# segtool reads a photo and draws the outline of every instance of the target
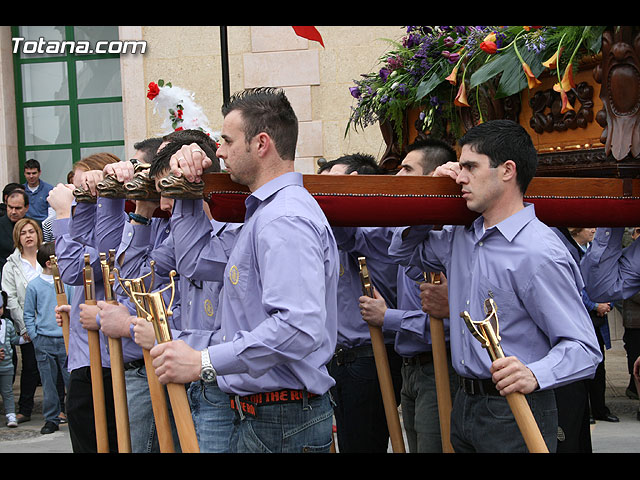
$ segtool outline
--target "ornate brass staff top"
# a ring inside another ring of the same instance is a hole
[[[144,313],[144,318],[153,323],[157,343],[165,343],[171,341],[172,337],[168,319],[172,315],[171,306],[173,302],[175,293],[175,284],[174,279],[176,272],[171,270],[169,285],[161,289],[147,293],[135,292],[130,281],[125,281],[125,286],[139,311]],[[185,388],[183,384],[168,383],[167,387],[181,447],[182,453],[199,453],[199,448]],[[168,288],[171,292],[169,305],[165,306],[163,294]]]
[[[405,453],[404,441],[401,428],[393,384],[389,366],[386,348],[382,331],[380,327],[369,325],[369,327],[376,366],[391,443],[393,452],[396,453]],[[358,257],[361,281],[364,295],[374,299],[374,290],[370,278],[365,257]]]
[[[159,448],[161,453],[175,453],[175,448],[167,403],[165,390],[159,381],[152,366],[152,360],[148,349],[142,348],[150,396],[158,437]],[[132,292],[141,294],[146,293],[144,279],[149,276],[151,277],[151,286],[154,282],[154,271],[153,266],[155,263],[152,259],[151,264],[152,268],[149,273],[142,277],[131,279],[122,279],[118,274],[117,269],[113,269],[118,277],[118,281],[127,294],[131,298]],[[140,305],[146,302],[145,297],[140,297],[139,302],[135,304],[138,317],[143,318],[147,318],[146,309]],[[129,288],[124,288],[126,284]]]
[[[473,321],[467,311],[463,311],[460,315],[473,335],[487,350],[492,361],[505,356],[500,344],[499,325],[496,303],[491,297],[484,301],[484,309],[487,316],[483,321]],[[508,402],[530,453],[548,453],[548,449],[525,397],[523,393],[515,392],[506,396]],[[495,327],[491,324],[493,319],[495,323]]]
[[[131,453],[131,443],[127,400],[123,357],[122,342],[120,338],[116,338],[108,337],[111,366],[115,415],[116,419],[116,428],[119,453]],[[108,255],[103,252],[100,253],[100,258],[105,295],[105,301],[112,304],[117,304],[113,289],[114,285],[114,276],[113,271],[115,255],[115,250],[111,249]]]
[[[104,390],[104,382],[102,368],[99,333],[97,330],[87,330],[90,361],[90,369],[92,388],[96,433],[97,449],[98,453],[109,453],[109,447]],[[93,276],[93,271],[90,262],[90,255],[85,253],[83,274],[84,284],[85,304],[90,305],[96,305],[97,303],[95,296],[95,286]]]
[[[62,282],[57,261],[57,257],[54,255],[50,255],[50,260],[55,291],[56,291],[57,306],[67,305],[68,301],[63,282]],[[69,351],[69,314],[66,312],[61,312],[63,336],[67,355]]]

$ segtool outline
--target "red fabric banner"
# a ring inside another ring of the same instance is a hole
[[[318,41],[324,48],[324,44],[320,34],[314,26],[292,26],[292,27],[297,35],[311,41]]]

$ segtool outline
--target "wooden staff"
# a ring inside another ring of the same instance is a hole
[[[530,453],[549,453],[548,448],[543,438],[524,394],[516,392],[507,395],[506,398],[525,442]],[[492,361],[505,356],[500,345],[499,328],[497,318],[497,310],[493,299],[488,299],[485,303],[485,307],[489,315],[484,321],[474,322],[471,318],[469,313],[465,311],[460,314],[475,338],[481,342],[483,347],[487,349]],[[491,317],[495,317],[496,325],[495,331],[490,321]]]
[[[381,327],[369,326],[372,344],[379,381],[392,448],[394,453],[405,453],[405,448],[393,385],[385,344]],[[365,257],[358,257],[360,270],[360,274],[364,295],[374,298],[373,287],[371,283]]]
[[[101,357],[99,331],[94,330],[87,330],[90,359],[90,368],[96,435],[97,449],[98,453],[109,453],[109,444],[107,424],[103,374]],[[84,278],[84,284],[85,304],[90,305],[96,305],[95,292],[95,287],[92,268],[90,264],[90,258],[89,254],[84,254],[84,260],[85,264],[83,272]]]
[[[168,317],[173,314],[170,309],[174,298],[175,286],[173,279],[177,273],[171,270],[170,275],[171,282],[167,287],[153,292],[140,294],[131,291],[131,297],[137,306],[144,309],[137,299],[142,296],[146,299],[148,310],[146,314],[147,320],[152,321],[158,343],[163,343],[171,341],[172,337],[168,322]],[[169,397],[181,447],[182,453],[199,453],[199,448],[195,428],[184,384],[168,383],[166,386]],[[171,289],[172,295],[168,307],[165,306],[162,294],[166,289]],[[129,290],[130,285],[125,284]]]
[[[449,373],[443,320],[430,315],[429,319],[430,323],[430,328],[432,351],[433,356],[440,426],[440,430],[443,453],[454,453],[450,440],[451,395]],[[430,275],[430,282],[434,284],[440,284],[440,273],[432,273]],[[425,281],[427,276],[425,271]]]
[[[57,257],[54,255],[50,255],[50,260],[56,295],[57,306],[69,305],[69,302],[65,290],[64,285],[61,279],[59,269],[57,262]],[[63,312],[59,312],[62,319],[62,329],[66,352],[68,356],[69,350],[69,324],[70,324],[68,312]]]
[[[152,364],[152,360],[148,349],[142,348],[153,413],[158,436],[159,448],[161,453],[175,453],[175,448],[167,403],[165,389],[159,381]],[[126,293],[132,298],[132,293],[142,294],[147,292],[144,284],[142,278],[132,279],[122,279],[118,279]],[[141,306],[146,304],[144,296],[138,296],[138,302],[135,303],[138,317],[143,318],[147,318],[145,307]],[[125,288],[123,282],[127,284],[129,288]],[[141,305],[137,305],[139,301]]]
[[[131,442],[128,409],[125,379],[123,353],[122,342],[120,338],[116,338],[108,337],[109,350],[110,356],[116,426],[118,449],[119,453],[131,453]],[[114,281],[113,270],[115,250],[109,250],[109,256],[101,252],[100,256],[106,302],[112,304],[117,304],[113,289]]]

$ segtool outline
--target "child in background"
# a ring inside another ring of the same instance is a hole
[[[42,244],[37,252],[37,260],[42,268],[42,274],[30,281],[25,291],[24,319],[26,330],[34,345],[36,358],[43,388],[43,415],[45,419],[45,423],[41,430],[42,435],[52,433],[59,429],[61,406],[57,386],[58,370],[62,373],[65,389],[68,385],[69,373],[65,366],[67,356],[62,329],[56,322],[55,308],[57,304],[56,293],[53,280],[50,257],[55,254],[54,243],[48,242]],[[65,289],[69,304],[71,299],[71,288],[65,285]]]
[[[18,426],[15,410],[15,402],[13,390],[14,372],[14,366],[12,361],[13,351],[12,345],[18,345],[20,337],[16,333],[15,328],[11,319],[4,317],[4,306],[7,300],[7,295],[4,291],[0,291],[0,385],[0,395],[2,396],[7,422],[7,427],[14,428]]]

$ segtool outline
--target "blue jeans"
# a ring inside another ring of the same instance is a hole
[[[69,372],[64,366],[67,356],[63,337],[54,337],[41,335],[37,335],[33,340],[36,361],[42,384],[43,398],[43,415],[46,422],[52,422],[58,425],[60,421],[58,417],[61,411],[61,407],[57,384],[58,373],[60,369],[66,389],[69,383]]]
[[[257,413],[255,417],[236,412],[231,444],[232,452],[239,453],[329,453],[332,440],[333,408],[329,392],[323,395],[314,397],[305,401],[281,404],[256,406]]]
[[[127,396],[127,405],[129,417],[131,445],[132,453],[159,453],[160,451],[153,410],[150,395],[147,376],[145,366],[125,370],[125,377]],[[167,394],[166,402],[171,423],[174,447],[176,452],[180,452],[180,446],[179,439],[171,411],[170,401]]]
[[[405,430],[409,453],[442,453],[442,444],[434,366],[433,361],[426,362],[402,366],[402,375],[403,381],[401,393],[402,419]],[[448,366],[450,393],[453,401],[458,383],[457,376],[452,367],[450,357],[448,357]]]
[[[462,389],[458,389],[453,403],[451,415],[451,442],[456,453],[527,453],[528,450],[510,407],[505,397],[489,395],[472,395],[465,393]],[[541,390],[525,395],[549,451],[555,454],[557,443],[557,428],[558,424],[555,394],[553,390]]]
[[[229,404],[229,395],[222,391],[216,384],[205,384],[199,380],[189,385],[188,396],[198,440],[199,448],[201,453],[230,453],[230,440],[233,427],[233,422],[235,415]]]

